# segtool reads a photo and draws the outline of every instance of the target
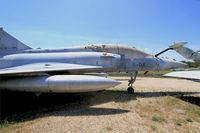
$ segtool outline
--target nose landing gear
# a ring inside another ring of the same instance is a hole
[[[131,79],[127,82],[129,82],[128,84],[129,88],[128,86],[127,91],[129,94],[134,94],[134,90],[133,86],[132,86],[135,81],[138,74],[137,70],[136,72],[132,73],[131,71],[130,75]]]

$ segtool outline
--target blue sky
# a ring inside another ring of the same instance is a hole
[[[0,27],[2,27],[8,32],[23,42],[34,48],[54,48],[97,43],[119,43],[137,47],[151,53],[156,53],[165,48],[175,41],[187,41],[189,42],[188,46],[194,49],[200,49],[200,0],[58,0],[54,1],[48,0],[0,0]],[[165,55],[180,58],[180,56],[174,52],[170,52]]]

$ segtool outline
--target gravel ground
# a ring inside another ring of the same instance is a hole
[[[150,91],[152,92],[156,91],[157,92],[163,92],[167,91],[174,92],[200,92],[200,82],[196,82],[189,80],[182,79],[166,78],[151,78],[147,77],[145,78],[141,78],[139,77],[134,84],[134,86],[136,90],[137,93],[137,91],[140,92],[144,91],[146,92]],[[122,81],[122,84],[116,87],[117,88],[127,88],[127,80],[130,78],[126,77],[112,77],[115,79]]]
[[[37,114],[36,118],[30,120],[26,120],[15,125],[0,129],[0,132],[4,133],[8,132],[31,133],[65,133],[69,132],[82,133],[94,133],[110,132],[119,133],[126,132],[124,133],[141,132],[170,132],[175,133],[181,132],[185,133],[194,132],[200,132],[200,109],[199,104],[200,94],[200,83],[188,80],[181,79],[161,78],[138,78],[134,85],[136,93],[134,95],[128,94],[125,91],[127,87],[127,78],[123,77],[112,77],[119,80],[123,83],[122,84],[114,88],[101,92],[97,92],[89,94],[79,103],[75,102],[74,105],[67,105],[54,111],[48,111],[41,114]],[[185,97],[194,98],[198,98],[195,104],[191,104],[189,99],[184,99]],[[181,95],[181,98],[178,96]]]

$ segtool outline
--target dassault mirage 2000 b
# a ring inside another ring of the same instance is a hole
[[[130,73],[131,77],[129,81],[129,86],[128,91],[134,92],[132,85],[134,82],[138,71],[160,70],[174,68],[184,66],[185,64],[171,60],[165,60],[153,55],[148,54],[137,49],[124,46],[114,45],[91,45],[87,46],[75,47],[63,49],[37,49],[35,50],[24,44],[13,37],[6,32],[1,28],[0,31],[0,89],[5,89],[17,91],[38,92],[68,93],[79,92],[83,92],[103,90],[107,88],[113,87],[119,84],[120,82],[108,78],[91,75],[86,75],[86,73],[111,72],[126,72]]]

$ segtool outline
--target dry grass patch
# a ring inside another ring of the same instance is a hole
[[[41,114],[42,120],[40,117],[36,117],[33,121],[27,121],[23,124],[19,124],[20,127],[15,129],[3,128],[10,132],[24,131],[29,132],[40,132],[44,131],[55,132],[66,132],[64,131],[73,132],[86,132],[91,133],[95,132],[99,133],[106,132],[125,132],[129,133],[134,132],[179,132],[183,133],[196,132],[200,131],[200,107],[183,100],[179,99],[179,97],[176,97],[178,92],[164,92],[171,86],[166,85],[163,89],[162,85],[157,91],[152,87],[152,89],[147,87],[152,85],[152,82],[146,82],[146,78],[137,81],[145,84],[148,90],[142,89],[136,86],[136,93],[132,95],[131,94],[127,94],[126,89],[122,86],[99,92],[87,93],[75,96],[68,99],[75,99],[68,102],[64,103],[61,107],[51,111],[50,112],[48,107],[44,115]],[[125,87],[127,86],[127,79],[124,83]],[[174,91],[182,91],[182,85],[180,89]],[[1,131],[6,132],[6,130],[0,130]],[[155,79],[159,81],[160,84],[160,79]],[[158,87],[160,86],[153,86]]]
[[[106,131],[112,131],[112,127],[108,126],[107,128],[106,126]]]

